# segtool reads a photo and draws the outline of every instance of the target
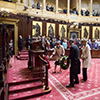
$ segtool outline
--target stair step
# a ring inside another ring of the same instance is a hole
[[[21,52],[28,52],[28,50],[21,50]]]
[[[43,86],[40,82],[35,82],[35,83],[21,84],[22,85],[10,86],[9,88],[9,92],[10,94],[15,93],[23,92],[24,91],[28,91],[40,88],[44,87]]]
[[[28,58],[20,58],[20,60],[28,60]]]
[[[19,55],[28,55],[28,52],[19,52]]]
[[[30,56],[26,55],[20,55],[21,58],[28,58]]]
[[[17,81],[13,81],[13,84],[12,82],[10,83],[11,82],[7,83],[11,86],[24,84],[29,83],[36,82],[40,81],[40,78],[36,78],[27,80],[19,81],[15,82]]]
[[[44,93],[45,92],[41,89],[37,89],[35,90],[27,91],[18,93],[10,94],[9,96],[9,100],[24,100],[32,98],[39,96],[42,96]]]

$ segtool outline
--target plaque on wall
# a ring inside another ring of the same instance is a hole
[[[37,21],[33,21],[32,24],[32,36],[35,37],[42,36],[42,22]]]
[[[46,32],[47,30],[46,35],[47,36],[51,36],[49,35],[54,36],[55,36],[55,24],[51,23],[47,23],[47,27]]]
[[[92,38],[95,39],[99,39],[100,37],[100,27],[95,26],[93,27]]]
[[[67,37],[67,25],[61,24],[59,24],[59,33],[60,37],[65,38],[63,37]]]
[[[89,26],[82,26],[81,38],[89,38]]]

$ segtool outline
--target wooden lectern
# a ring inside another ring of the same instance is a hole
[[[43,88],[44,92],[50,92],[51,91],[51,87],[48,86],[48,63],[44,60],[42,59],[44,51],[43,49],[42,51],[42,41],[34,41],[36,42],[32,42],[30,43],[30,47],[31,49],[29,51],[29,55],[28,68],[31,69],[32,69],[33,73],[33,77],[35,78],[39,78],[42,84],[43,84]]]
[[[39,61],[39,59],[37,55],[39,54],[39,55],[43,55],[44,51],[42,50],[42,41],[35,41],[35,42],[32,42],[30,43],[30,50],[28,51],[29,52],[29,61],[28,61],[28,66],[29,68],[37,67],[38,64],[39,64],[39,63],[36,62],[36,61]],[[42,66],[42,64],[40,63],[40,66]],[[32,63],[32,62],[34,62]],[[34,64],[33,64],[34,63]],[[35,66],[36,65],[36,66]]]

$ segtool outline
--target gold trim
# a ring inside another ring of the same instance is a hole
[[[69,28],[68,29],[68,39],[70,39],[70,32],[78,32],[78,38],[80,38],[80,31],[81,29]]]
[[[17,54],[18,50],[18,24],[19,20],[15,19],[4,18],[0,18],[0,23],[9,24],[14,25],[14,42],[15,50],[15,54]]]

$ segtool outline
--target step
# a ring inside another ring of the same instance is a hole
[[[20,60],[28,60],[28,58],[20,58]]]
[[[38,89],[34,90],[31,90],[23,92],[11,94],[9,96],[9,100],[25,100],[39,96],[45,95],[44,94],[44,93],[43,89]]]
[[[18,82],[14,81],[10,83],[8,83],[10,87],[11,86],[19,85],[29,83],[36,82],[40,81],[40,78],[36,78],[32,79],[29,79],[21,81],[16,81]]]
[[[28,52],[28,50],[21,50],[21,52]]]
[[[33,90],[36,89],[42,88],[43,86],[40,82],[36,82],[34,83],[30,83],[18,85],[14,86],[10,86],[9,89],[9,94],[22,92],[27,91]]]
[[[26,55],[20,55],[20,58],[28,58],[30,56]]]
[[[22,55],[28,55],[28,52],[20,52],[17,54]]]

